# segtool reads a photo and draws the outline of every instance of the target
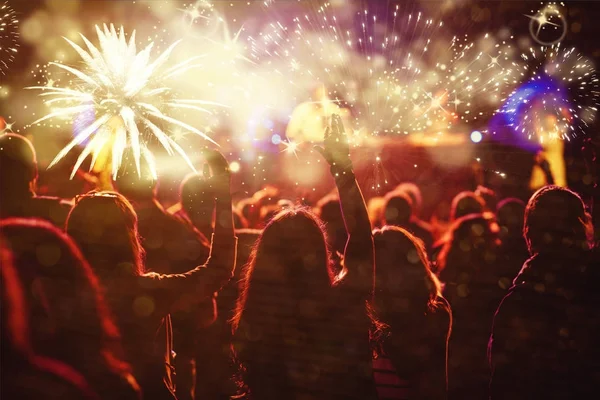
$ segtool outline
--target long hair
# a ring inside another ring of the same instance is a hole
[[[258,239],[243,273],[241,290],[232,322],[236,355],[238,359],[247,369],[245,380],[251,388],[259,386],[256,382],[268,374],[276,375],[281,372],[278,363],[286,358],[286,353],[301,348],[312,354],[311,345],[304,339],[319,337],[328,332],[327,321],[328,294],[334,280],[324,229],[321,222],[313,213],[304,208],[284,209],[273,218],[265,228]]]
[[[533,194],[528,203],[525,210],[525,218],[523,233],[529,250],[531,254],[539,252],[559,252],[569,249],[587,250],[592,247],[593,228],[590,215],[586,212],[584,204],[578,194],[566,188],[550,185],[540,189]]]
[[[385,356],[389,358],[400,377],[411,379],[417,377],[412,384],[416,385],[413,389],[421,395],[429,398],[423,390],[433,393],[443,392],[447,381],[447,352],[452,323],[452,316],[449,304],[442,296],[440,282],[432,271],[426,253],[423,242],[404,229],[394,226],[386,226],[373,232],[376,261],[376,279],[375,294],[369,308],[372,325],[371,332],[372,349],[376,357]],[[442,398],[433,394],[430,398]],[[422,384],[428,385],[423,389]]]
[[[440,282],[432,270],[422,241],[404,229],[396,226],[385,226],[381,229],[377,229],[373,232],[376,262],[376,273],[375,296],[369,308],[374,327],[373,338],[377,343],[388,330],[404,329],[401,325],[414,318],[409,315],[423,316],[434,311],[440,306],[441,292],[441,286]]]
[[[403,304],[395,302],[390,303],[392,299],[400,297],[408,300],[411,304],[410,311],[425,313],[434,308],[437,300],[441,293],[441,285],[438,279],[431,270],[429,261],[422,241],[404,229],[396,226],[386,226],[381,229],[377,229],[373,232],[376,260],[376,296],[374,301],[380,316],[402,310]]]
[[[121,276],[141,275],[144,271],[143,260],[144,251],[139,238],[137,222],[137,216],[130,202],[123,195],[113,192],[91,192],[78,198],[67,219],[66,228],[67,233],[73,238],[102,281]]]
[[[14,263],[21,282],[25,288],[26,301],[29,306],[29,314],[32,345],[35,351],[71,363],[82,363],[74,367],[81,367],[87,363],[94,362],[88,358],[81,360],[82,354],[94,355],[113,371],[119,373],[126,373],[130,367],[121,360],[122,354],[119,331],[114,323],[102,294],[98,280],[74,243],[68,236],[49,223],[41,220],[13,218],[5,220],[0,223],[2,234],[12,251]]]

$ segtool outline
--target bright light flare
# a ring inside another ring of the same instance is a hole
[[[185,152],[166,130],[167,126],[186,132],[194,133],[215,144],[213,140],[203,132],[192,126],[169,115],[170,111],[188,109],[211,114],[209,107],[218,104],[210,101],[190,99],[179,99],[167,84],[168,80],[191,69],[201,67],[196,61],[204,56],[192,57],[170,67],[165,66],[174,48],[180,42],[175,42],[155,59],[151,60],[150,55],[154,45],[151,41],[141,52],[136,47],[134,30],[127,41],[123,27],[117,32],[112,24],[101,29],[96,25],[99,49],[81,34],[88,51],[66,38],[65,39],[84,61],[82,69],[56,62],[50,64],[73,75],[67,87],[60,87],[54,81],[52,86],[36,86],[26,88],[40,90],[46,105],[51,106],[51,112],[34,122],[36,124],[55,118],[71,121],[83,113],[93,112],[93,118],[76,132],[71,142],[57,154],[50,166],[54,165],[64,157],[77,145],[85,146],[74,166],[71,179],[88,156],[92,156],[90,171],[105,148],[109,148],[111,155],[112,175],[116,176],[126,150],[131,150],[139,175],[141,158],[146,160],[153,175],[157,174],[149,144],[151,140],[158,141],[170,155],[176,152],[194,169],[192,164]]]

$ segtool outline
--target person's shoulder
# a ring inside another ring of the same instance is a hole
[[[65,222],[68,215],[72,207],[72,203],[70,201],[56,197],[46,196],[37,196],[32,199],[33,213],[42,218],[47,219],[58,226],[62,226]]]

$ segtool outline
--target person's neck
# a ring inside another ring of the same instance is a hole
[[[3,206],[9,206],[20,205],[25,201],[36,197],[35,193],[30,187],[20,189],[12,187],[10,188],[0,188],[1,197],[0,202]]]

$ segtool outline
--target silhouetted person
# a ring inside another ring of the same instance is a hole
[[[44,219],[62,228],[71,205],[67,202],[57,198],[36,196],[36,183],[38,176],[37,162],[34,148],[30,141],[21,135],[13,134],[0,135],[0,218],[19,217],[31,217]]]
[[[513,286],[500,305],[495,315],[489,353],[491,370],[490,399],[574,399],[595,398],[600,391],[600,342],[600,319],[598,312],[600,297],[597,287],[599,278],[598,263],[590,250],[593,231],[590,219],[579,196],[570,190],[554,186],[548,186],[538,190],[530,199],[525,210],[524,234],[531,256],[515,279]]]
[[[143,261],[143,249],[139,239],[137,217],[131,205],[122,195],[111,192],[90,193],[79,198],[67,219],[67,231],[73,237],[92,266],[107,293],[107,297],[122,333],[127,360],[131,362],[134,373],[139,382],[144,394],[159,399],[173,398],[172,371],[172,345],[170,313],[179,304],[188,304],[208,298],[230,279],[235,262],[236,243],[231,215],[231,196],[229,190],[230,175],[227,162],[222,155],[210,152],[209,163],[212,170],[211,185],[215,194],[216,213],[224,215],[229,212],[230,218],[221,218],[214,231],[210,256],[206,263],[183,274],[170,274],[146,273]],[[167,333],[164,346],[155,346],[156,334],[161,324],[165,324]]]
[[[212,236],[212,226],[206,237],[184,219],[167,213],[156,197],[158,181],[152,177],[143,163],[141,177],[132,166],[122,168],[115,182],[117,190],[130,201],[137,215],[138,221],[138,230],[145,253],[145,270],[165,274],[186,272],[195,266],[203,264],[207,260],[210,244],[206,238]],[[214,210],[214,195],[205,202]]]
[[[188,220],[168,213],[156,198],[158,181],[152,177],[147,164],[142,163],[140,176],[134,166],[130,164],[120,170],[115,182],[117,190],[130,200],[138,218],[138,229],[145,255],[145,270],[163,274],[184,273],[198,265],[204,264],[209,254],[209,243],[205,235],[196,230]],[[216,317],[214,299],[208,298],[201,301],[181,305],[180,309],[172,313],[174,350],[177,355],[176,361],[177,395],[180,400],[190,399],[195,380],[193,366],[195,355],[195,344],[197,337],[202,335],[199,331],[212,323]],[[214,209],[214,196],[203,196],[212,216]],[[212,235],[212,225],[206,235]],[[209,185],[208,180],[204,180],[207,187]],[[204,339],[199,343],[207,343]],[[192,197],[191,193],[185,195]]]
[[[369,320],[364,303],[372,297],[374,265],[372,236],[365,204],[353,173],[347,141],[338,116],[326,133],[325,148],[320,150],[329,163],[338,188],[347,233],[349,237],[344,256],[345,268],[339,275],[334,276],[321,221],[307,209],[286,209],[269,222],[260,237],[245,272],[243,287],[233,325],[235,332],[234,344],[237,358],[243,366],[243,379],[248,397],[255,399],[373,399],[376,395],[372,377],[371,354],[369,346]]]
[[[0,231],[13,251],[14,264],[25,291],[25,299],[29,307],[29,320],[31,344],[36,354],[61,361],[82,374],[94,391],[103,399],[131,400],[140,398],[139,388],[131,373],[131,368],[122,358],[122,347],[119,333],[103,297],[96,277],[76,246],[68,236],[46,221],[14,218],[3,220],[0,224]]]
[[[47,399],[52,400],[100,400],[99,396],[95,393],[82,375],[67,364],[35,353],[30,341],[29,316],[29,306],[26,301],[23,289],[12,261],[12,254],[0,236],[0,306],[2,319],[0,325],[1,336],[0,343],[0,367],[2,371],[0,390],[0,398],[10,400],[16,399],[29,400]]]
[[[409,195],[403,192],[395,191],[390,193],[386,196],[387,200],[384,213],[385,224],[397,226],[404,228],[423,241],[426,251],[430,251],[433,244],[433,237],[427,226],[414,215],[412,207],[412,201]]]
[[[431,270],[424,247],[421,241],[403,228],[388,226],[374,232],[374,237],[376,260],[376,280],[373,307],[376,328],[374,332],[375,344],[377,358],[374,362],[376,380],[380,399],[445,399],[447,394],[447,365],[448,343],[452,322],[451,311],[448,303],[442,296],[440,283]]]
[[[474,192],[464,191],[455,196],[453,200],[451,205],[450,218],[451,221],[454,221],[461,217],[471,214],[482,214],[485,210],[485,204],[482,198],[475,194]]]
[[[525,205],[521,200],[514,198],[509,198],[499,202],[496,215],[499,227],[499,235],[501,242],[501,246],[499,250],[499,260],[497,273],[502,281],[502,285],[508,290],[512,285],[513,280],[517,275],[525,261],[529,258],[529,254],[525,240],[523,237],[523,225],[525,209]]]
[[[450,239],[444,246],[438,260],[438,276],[444,284],[443,294],[452,307],[453,317],[452,335],[449,343],[449,361],[448,365],[449,399],[483,399],[487,392],[488,373],[485,355],[495,309],[506,292],[500,285],[496,272],[496,266],[498,262],[498,228],[496,222],[477,214],[470,214],[455,221],[451,230]]]

